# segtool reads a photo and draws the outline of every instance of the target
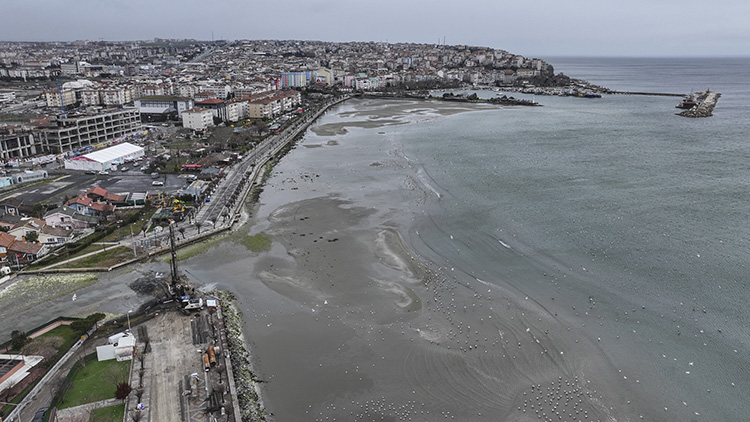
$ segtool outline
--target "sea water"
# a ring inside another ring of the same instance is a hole
[[[443,196],[418,224],[417,250],[439,263],[442,259],[476,277],[510,284],[533,296],[573,324],[584,327],[614,362],[668,410],[650,420],[675,420],[669,409],[681,408],[697,421],[707,412],[722,420],[743,420],[750,412],[743,397],[749,391],[748,346],[750,340],[747,275],[750,266],[747,186],[749,182],[750,86],[743,74],[750,62],[746,59],[711,60],[679,59],[567,59],[557,62],[556,70],[617,90],[685,93],[708,88],[723,93],[712,118],[692,120],[675,116],[675,97],[606,96],[600,100],[536,97],[544,109],[460,114],[425,127],[411,126],[403,128],[407,154],[419,162]],[[529,267],[506,267],[503,257],[510,249],[523,257]],[[448,234],[457,232],[465,243],[459,254]]]

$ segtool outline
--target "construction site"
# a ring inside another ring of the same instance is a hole
[[[128,382],[131,389],[124,402],[124,420],[141,421],[213,421],[230,422],[243,420],[238,397],[238,382],[236,385],[230,354],[234,360],[246,353],[240,337],[229,335],[226,326],[237,327],[241,324],[232,303],[232,296],[219,292],[200,292],[178,271],[174,224],[169,224],[169,234],[171,258],[169,274],[155,272],[147,273],[133,282],[130,287],[138,294],[150,294],[154,300],[120,318],[96,326],[72,347],[20,402],[9,416],[11,420],[29,420],[40,403],[51,403],[45,414],[46,419],[62,422],[90,421],[95,411],[121,402],[112,398],[72,405],[62,399],[77,386],[73,383],[61,389],[62,381],[70,377],[84,356],[97,355],[103,347],[111,347],[113,339],[132,338],[125,353],[120,353],[124,342],[114,344],[118,351],[108,359],[130,360]],[[237,321],[227,321],[226,315],[233,317]]]
[[[217,297],[206,298],[196,295],[196,290],[178,270],[176,255],[174,228],[170,224],[171,266],[170,279],[157,284],[166,287],[165,297],[158,306],[168,312],[154,312],[154,318],[137,327],[136,337],[140,352],[136,353],[136,360],[131,369],[131,384],[135,390],[141,392],[142,396],[130,395],[126,407],[126,415],[142,421],[242,421],[240,413],[229,350],[222,308]],[[184,206],[175,199],[173,207],[184,210]],[[172,309],[180,312],[169,312],[170,304]]]

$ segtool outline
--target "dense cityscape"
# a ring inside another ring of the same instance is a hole
[[[3,82],[0,94],[3,137],[2,158],[6,163],[30,159],[40,154],[71,154],[82,148],[126,136],[140,130],[139,120],[145,123],[171,121],[200,131],[216,123],[234,123],[248,119],[271,119],[296,107],[301,101],[299,91],[373,92],[404,89],[411,90],[465,85],[504,86],[562,85],[571,82],[563,76],[554,76],[553,68],[543,60],[526,58],[506,51],[480,47],[416,44],[342,43],[299,41],[264,41],[206,42],[158,39],[146,42],[3,43],[0,55],[0,78]],[[117,122],[112,130],[101,134],[89,133],[71,138],[64,128],[95,121],[99,115]]]

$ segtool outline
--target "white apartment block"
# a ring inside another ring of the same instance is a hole
[[[85,89],[80,91],[81,101],[82,105],[87,106],[105,105],[106,106],[121,106],[133,101],[133,87],[118,87],[116,88]]]
[[[204,92],[208,91],[216,93],[218,99],[227,99],[232,92],[232,88],[228,85],[214,82],[198,82],[198,88],[202,88],[198,92]]]
[[[81,98],[81,104],[84,106],[95,106],[101,104],[101,101],[99,91],[96,89],[87,89],[79,91]]]
[[[226,105],[227,121],[234,122],[247,118],[247,109],[248,101],[234,100],[230,100]]]
[[[53,154],[63,154],[78,150],[85,147],[98,144],[104,144],[135,133],[141,130],[140,110],[136,108],[128,108],[106,112],[96,115],[70,117],[56,120],[55,126],[42,128],[39,133],[44,150]]]
[[[203,130],[213,125],[213,112],[209,109],[198,108],[196,107],[182,112],[183,127],[195,130]]]
[[[132,93],[133,89],[129,87],[125,88],[119,88],[103,89],[99,91],[100,96],[102,104],[106,106],[118,106],[126,104],[132,101]]]
[[[176,91],[177,95],[182,96],[180,97],[194,98],[196,93],[200,92],[204,89],[195,85],[179,85]]]

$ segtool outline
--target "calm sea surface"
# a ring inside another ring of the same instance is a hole
[[[675,116],[677,97],[610,96],[594,101],[536,96],[542,109],[460,114],[430,124],[405,127],[401,135],[405,149],[443,197],[418,224],[418,251],[436,261],[444,260],[481,279],[512,284],[553,309],[564,295],[566,306],[556,310],[573,324],[585,325],[592,338],[596,337],[615,365],[625,369],[669,409],[691,407],[696,421],[703,406],[721,420],[745,420],[750,413],[746,397],[750,389],[750,299],[748,275],[750,271],[750,195],[750,79],[746,77],[749,59],[610,59],[550,59],[558,71],[618,90],[686,93],[707,88],[723,93],[711,119],[691,120]],[[523,256],[528,266],[507,268],[502,257],[508,253],[505,245]],[[458,234],[466,241],[461,252],[445,239],[449,233]],[[587,316],[581,311],[592,298],[597,303]],[[651,420],[677,420],[667,414]]]
[[[401,212],[387,223],[399,230],[409,248],[456,277],[457,282],[495,286],[533,300],[566,326],[580,329],[603,353],[646,409],[660,411],[645,415],[647,420],[746,421],[750,412],[750,293],[750,223],[750,77],[750,59],[617,59],[551,58],[557,71],[617,90],[686,93],[710,88],[723,94],[711,118],[688,119],[675,116],[677,97],[612,95],[597,100],[535,96],[545,107],[484,110],[445,115],[416,112],[398,117],[407,124],[352,128],[333,137],[308,133],[299,147],[282,160],[262,197],[257,217],[261,221],[285,203],[332,193],[356,206]],[[257,346],[261,373],[275,370],[271,341],[293,345],[294,329],[269,328],[284,322],[272,316],[279,307],[265,310],[259,303],[254,310],[246,309],[249,336],[265,343]],[[252,266],[252,261],[237,261],[228,249],[214,249],[188,263],[196,277],[208,279],[223,261],[233,268],[219,284],[264,302],[274,295],[245,287],[246,274],[230,274]],[[279,416],[303,417],[302,408],[315,412],[320,421],[339,414],[331,394],[324,401],[291,398],[270,386],[267,398]],[[365,119],[394,105],[378,100],[350,100],[318,121],[320,126]],[[279,384],[299,383],[326,389],[302,379],[304,372],[271,378]],[[410,180],[421,187],[412,191],[393,184],[392,180]],[[292,191],[289,179],[318,174]],[[411,206],[404,196],[423,195],[418,206]]]

